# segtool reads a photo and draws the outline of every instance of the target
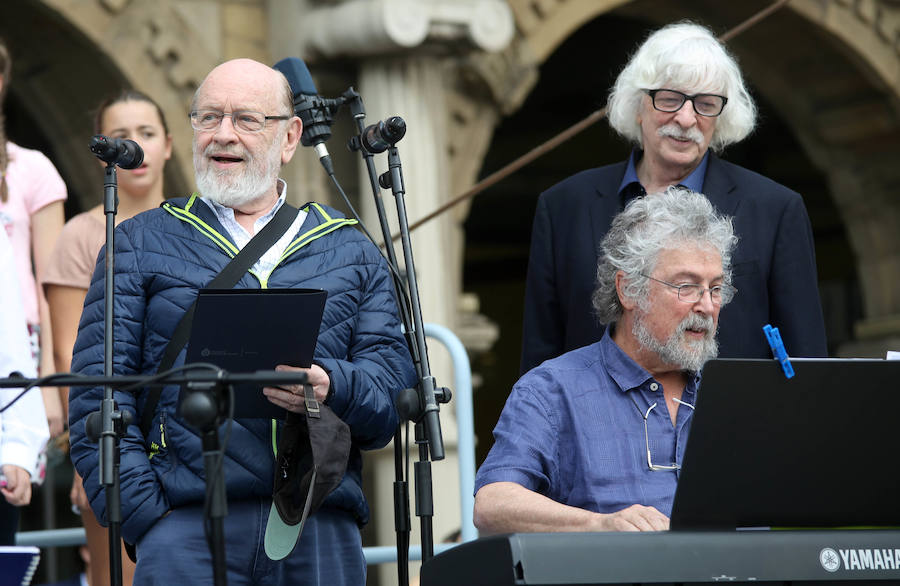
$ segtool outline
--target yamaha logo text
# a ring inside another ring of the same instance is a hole
[[[819,560],[823,568],[829,572],[835,572],[842,569],[851,571],[864,570],[895,570],[900,569],[900,549],[841,549],[823,548],[819,554]]]

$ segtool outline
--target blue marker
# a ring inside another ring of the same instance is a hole
[[[788,379],[794,377],[794,371],[786,351],[778,329],[768,324],[763,327],[764,333],[775,358],[780,363],[785,375]]]

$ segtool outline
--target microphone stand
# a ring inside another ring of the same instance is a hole
[[[394,499],[398,578],[400,585],[407,585],[409,581],[408,556],[411,530],[408,482],[405,477],[403,452],[402,423],[396,427],[393,443],[394,453],[395,480],[393,486]],[[384,242],[389,264],[395,270],[398,266],[395,251],[391,243],[391,232],[378,183],[377,173],[372,153],[361,147],[358,140],[351,139],[350,149],[360,152],[366,166]],[[414,362],[418,378],[422,379],[422,372],[418,345],[414,344],[412,322],[408,301],[400,276],[396,274],[393,280],[399,311],[404,328],[404,334]],[[344,95],[348,97],[351,113],[357,126],[357,137],[364,132],[365,112],[361,96],[351,88]]]
[[[306,374],[301,372],[260,371],[244,374],[230,374],[212,365],[197,363],[193,368],[207,368],[205,372],[174,373],[185,370],[183,366],[168,372],[151,375],[124,375],[84,376],[68,374],[56,374],[37,379],[27,379],[19,376],[0,379],[0,388],[26,387],[20,396],[35,386],[104,386],[104,394],[113,392],[113,387],[129,390],[152,385],[184,384],[187,392],[179,406],[179,411],[184,420],[202,432],[204,468],[207,483],[205,509],[211,526],[209,544],[213,562],[214,585],[226,586],[226,567],[224,533],[224,518],[227,514],[227,499],[222,461],[225,456],[218,443],[218,427],[224,419],[232,419],[233,413],[231,396],[223,391],[236,384],[276,385],[308,383]],[[111,581],[117,579],[121,585],[121,546],[116,542],[120,573],[111,576]],[[92,429],[97,420],[95,412],[88,415],[86,422],[86,433]],[[129,411],[121,411],[117,421],[125,420],[124,428],[130,418]],[[121,509],[117,508],[115,512],[121,524]],[[105,427],[106,421],[100,411],[101,423]],[[118,474],[113,485],[118,490]],[[112,511],[108,511],[112,531]],[[107,492],[107,507],[111,501]]]
[[[12,376],[0,379],[0,388],[23,388],[27,391],[34,386],[56,386],[89,387],[107,386],[121,391],[130,392],[143,387],[179,385],[198,385],[217,383],[224,386],[235,385],[277,386],[291,384],[302,384],[306,382],[305,373],[297,372],[261,370],[249,373],[229,373],[210,363],[190,363],[165,372],[146,375],[84,375],[65,373],[56,373],[44,377],[31,379],[20,376]],[[18,399],[17,397],[5,405],[4,409]]]
[[[122,586],[121,536],[121,505],[119,479],[120,451],[119,440],[124,434],[130,419],[130,413],[119,411],[113,397],[113,390],[109,384],[105,384],[99,413],[100,421],[99,437],[95,430],[88,436],[91,441],[99,443],[99,468],[100,484],[104,488],[109,526],[108,531],[111,586]],[[90,150],[107,164],[104,178],[105,250],[104,311],[104,373],[106,377],[113,377],[114,317],[114,241],[115,219],[118,204],[116,164],[131,168],[139,166],[143,159],[143,152],[136,142],[129,140],[109,139],[102,135],[95,135],[90,141]]]
[[[389,171],[379,176],[379,185],[391,189],[395,198],[403,251],[406,268],[414,328],[413,333],[419,354],[421,372],[413,406],[406,415],[408,419],[415,421],[415,432],[416,442],[419,446],[419,461],[415,463],[416,491],[416,515],[420,517],[423,565],[433,557],[433,534],[432,530],[433,502],[431,464],[429,460],[429,449],[432,460],[441,460],[445,457],[439,417],[438,396],[442,402],[449,402],[449,393],[445,388],[437,389],[429,366],[419,295],[404,198],[405,192],[399,153],[394,143],[388,149]],[[403,391],[400,400],[409,403],[410,393]],[[401,403],[398,408],[403,416],[404,407]]]
[[[312,127],[303,128],[310,133],[309,146],[315,146],[321,163],[350,208],[356,214],[334,175],[330,157],[322,144],[330,135],[332,104],[349,104],[360,135],[350,139],[348,146],[351,151],[360,151],[366,164],[384,240],[388,264],[393,276],[396,297],[406,339],[417,373],[418,383],[416,388],[402,390],[394,400],[402,421],[415,421],[415,436],[419,449],[420,461],[416,463],[416,514],[420,517],[423,563],[433,557],[433,533],[432,529],[433,503],[429,450],[434,461],[445,458],[440,426],[438,402],[447,403],[450,399],[450,390],[436,387],[429,366],[408,226],[404,201],[404,193],[400,160],[395,144],[404,134],[389,138],[391,171],[381,177],[385,188],[391,187],[395,195],[403,240],[403,248],[408,284],[406,288],[399,273],[386,214],[380,195],[379,182],[370,150],[362,142],[364,113],[361,96],[351,87],[337,100],[322,100],[319,106],[304,109],[305,115],[313,121]],[[394,437],[395,461],[395,478],[394,489],[398,568],[400,584],[408,584],[408,557],[410,526],[407,483],[404,479],[401,425],[397,426]],[[372,239],[365,227],[360,225],[364,232]]]
[[[445,457],[440,425],[438,402],[445,403],[450,400],[450,391],[445,388],[437,388],[429,367],[417,282],[404,199],[405,191],[399,154],[395,144],[403,135],[397,136],[390,142],[388,151],[389,171],[377,179],[371,153],[362,142],[364,112],[361,99],[357,94],[351,102],[351,110],[356,121],[359,135],[350,139],[348,148],[361,152],[367,167],[389,261],[396,267],[390,232],[380,194],[380,187],[391,189],[396,201],[409,294],[407,307],[403,284],[398,278],[395,284],[408,343],[415,363],[418,379],[417,388],[401,390],[396,400],[398,411],[403,421],[415,421],[415,440],[419,447],[419,461],[415,463],[416,491],[416,515],[420,517],[422,552],[422,563],[426,562],[433,557],[433,499],[431,465],[429,458],[439,461]],[[407,482],[403,480],[402,459],[399,443],[399,427],[395,439],[395,466],[397,470],[395,486],[395,522],[398,538],[398,569],[401,584],[408,584],[408,571],[409,519]]]
[[[311,123],[304,127],[304,133],[309,132],[309,139],[301,140],[305,146],[314,146],[323,167],[352,213],[359,217],[334,174],[331,158],[323,144],[331,134],[329,129],[333,122],[332,104],[349,104],[359,133],[363,132],[364,109],[360,95],[351,87],[337,100],[325,100],[318,97],[313,99],[316,106],[310,108],[306,105],[312,98],[302,95],[303,111]],[[403,440],[402,427],[398,424],[394,434],[395,478],[394,486],[395,530],[397,537],[397,555],[399,579],[399,584],[408,584],[408,558],[410,530],[408,486],[404,478]],[[413,329],[408,300],[393,248],[386,247],[387,261],[392,274],[395,295],[404,329],[404,335],[419,378],[422,374],[418,349],[412,336]],[[390,230],[378,187],[377,176],[371,152],[360,148],[360,141],[354,137],[349,144],[351,150],[360,150],[364,158],[373,192],[384,242],[390,242]],[[370,240],[375,241],[360,219],[360,227]],[[295,100],[295,108],[299,107]]]
[[[121,503],[119,479],[120,450],[119,441],[124,434],[130,419],[130,413],[119,411],[113,397],[113,390],[111,384],[104,384],[104,395],[100,407],[101,427],[99,437],[94,434],[89,435],[90,441],[99,442],[99,468],[100,484],[104,487],[108,520],[108,537],[110,582],[111,586],[122,586],[121,535]],[[114,317],[114,241],[115,219],[118,204],[116,162],[107,162],[104,181],[104,206],[106,237],[105,260],[104,325],[104,376],[113,377]]]
[[[224,519],[227,515],[227,498],[222,460],[225,454],[220,448],[218,432],[219,426],[226,418],[230,419],[233,414],[232,387],[227,387],[228,393],[221,381],[203,383],[199,382],[188,383],[184,388],[187,392],[179,406],[179,412],[183,419],[201,432],[204,468],[206,487],[204,507],[204,525],[212,560],[213,581],[216,586],[227,586],[227,571],[224,532]]]

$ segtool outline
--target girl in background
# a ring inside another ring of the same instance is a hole
[[[143,211],[159,206],[163,201],[163,168],[171,153],[172,142],[162,110],[151,98],[136,90],[127,90],[103,102],[97,110],[94,127],[95,132],[113,138],[134,140],[142,147],[144,154],[143,165],[133,170],[117,170],[119,203],[115,220],[117,224]],[[43,283],[54,325],[53,346],[57,371],[69,372],[73,348],[84,301],[101,249],[105,242],[105,215],[102,204],[75,216],[66,223],[43,278]],[[81,513],[86,532],[91,562],[90,585],[95,586],[109,585],[109,558],[107,530],[98,524],[85,495],[81,479],[76,472],[71,493],[71,500]],[[123,585],[132,584],[134,565],[123,552]]]

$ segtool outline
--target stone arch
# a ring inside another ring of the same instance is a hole
[[[824,31],[835,49],[857,64],[859,76],[869,84],[865,91],[858,92],[856,100],[839,102],[832,100],[817,108],[815,97],[800,111],[805,147],[827,170],[834,198],[844,220],[858,261],[866,319],[856,326],[856,335],[865,344],[866,340],[900,336],[900,197],[896,190],[900,180],[896,159],[900,146],[900,9],[896,4],[879,0],[840,0],[821,4],[808,0],[796,0],[788,6],[808,22]],[[806,126],[809,122],[820,122],[812,130]]]
[[[583,25],[601,14],[608,12],[630,0],[508,0],[516,20],[517,28],[530,49],[530,53],[540,62],[545,61],[556,49],[564,41]]]
[[[168,118],[175,145],[173,158],[166,167],[166,194],[181,194],[189,189],[191,163],[189,126],[178,122],[186,115],[193,92],[203,77],[218,61],[201,41],[203,37],[190,27],[171,1],[135,2],[127,0],[99,0],[75,3],[58,0],[31,0],[13,3],[4,8],[4,25],[0,30],[13,46],[17,74],[10,89],[23,113],[43,136],[70,191],[69,211],[74,212],[97,204],[101,190],[95,163],[85,144],[91,133],[91,110],[106,96],[125,86],[134,87],[157,99]]]

